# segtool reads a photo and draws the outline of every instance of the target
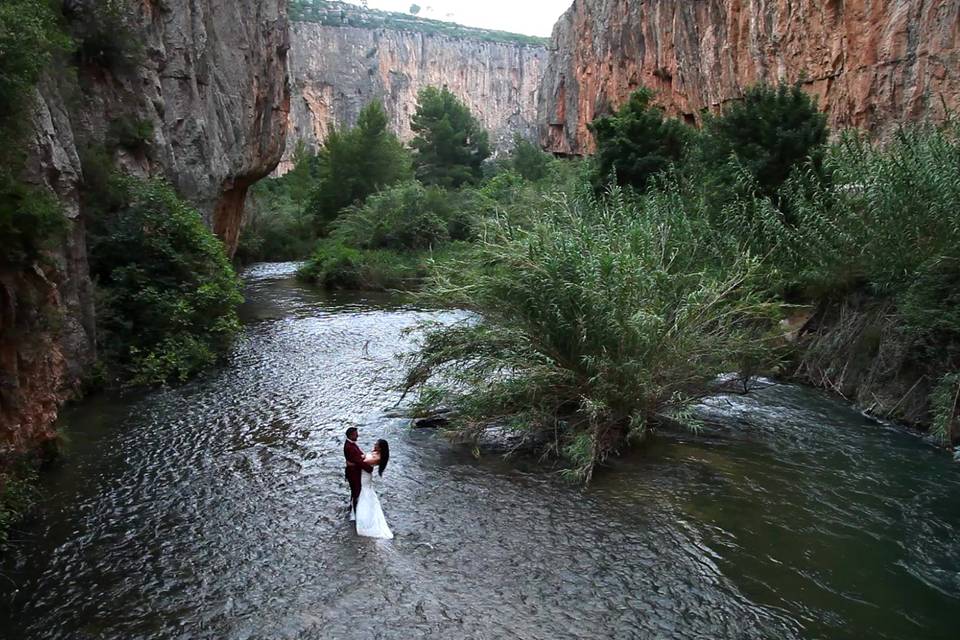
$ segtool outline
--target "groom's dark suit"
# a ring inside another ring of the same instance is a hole
[[[352,503],[355,511],[361,488],[361,476],[363,471],[373,472],[373,467],[364,461],[364,453],[356,443],[348,439],[344,446],[344,455],[347,463],[345,471],[345,477],[350,486]]]

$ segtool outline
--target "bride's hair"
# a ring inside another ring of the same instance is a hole
[[[379,475],[382,475],[388,463],[390,454],[389,451],[389,445],[387,441],[383,439],[379,439],[376,444],[379,451],[380,459],[378,466]]]

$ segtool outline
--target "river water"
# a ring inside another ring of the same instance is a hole
[[[716,398],[702,408],[710,425],[700,434],[664,432],[599,475],[587,491],[568,484],[534,461],[474,455],[431,432],[410,430],[406,420],[389,417],[400,369],[394,355],[411,345],[401,331],[424,319],[455,321],[457,313],[418,310],[390,298],[328,295],[295,282],[292,265],[257,265],[247,271],[246,334],[224,368],[184,387],[137,396],[93,398],[65,413],[73,450],[66,464],[44,476],[46,498],[40,520],[14,535],[22,541],[0,563],[0,638],[124,639],[435,638],[831,638],[956,638],[960,613],[960,464],[912,434],[871,423],[845,406],[812,390],[776,384],[745,397]],[[357,539],[347,519],[347,491],[342,478],[342,433],[355,424],[367,449],[378,436],[390,439],[393,458],[378,488],[395,541]]]

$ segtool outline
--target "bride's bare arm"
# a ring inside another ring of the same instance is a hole
[[[364,460],[367,464],[374,465],[378,464],[380,462],[380,458],[379,454],[373,453],[365,455]]]

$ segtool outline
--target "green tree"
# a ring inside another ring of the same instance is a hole
[[[328,229],[330,224],[346,206],[363,201],[366,197],[384,187],[411,177],[412,171],[409,154],[394,134],[387,130],[387,116],[379,102],[371,102],[360,113],[356,126],[346,131],[331,131],[317,158],[318,185],[309,199],[308,210],[324,234]]]
[[[411,128],[416,135],[410,145],[415,150],[414,161],[417,177],[425,183],[451,188],[479,181],[482,177],[481,165],[490,155],[488,136],[466,106],[461,102],[446,88],[426,87],[419,92],[416,111],[411,121]]]
[[[692,137],[694,130],[677,120],[665,118],[663,110],[652,104],[654,93],[645,87],[633,92],[627,102],[611,115],[595,119],[588,127],[594,135],[597,144],[596,163],[596,172],[593,178],[595,188],[599,190],[605,187],[610,176],[614,175],[618,184],[645,190],[654,176],[681,160],[686,146]]]
[[[752,176],[763,194],[775,198],[778,190],[798,164],[810,160],[817,169],[822,161],[824,148],[829,134],[825,115],[818,111],[816,102],[797,85],[780,84],[776,87],[760,84],[749,88],[741,101],[735,103],[720,116],[706,118],[705,133],[702,139],[701,150],[704,167],[711,168],[718,180],[729,184],[734,182],[729,172],[743,168]]]
[[[527,180],[537,182],[547,177],[553,160],[552,156],[544,151],[538,146],[519,136],[514,137],[514,148],[511,154],[509,163],[512,170]]]

